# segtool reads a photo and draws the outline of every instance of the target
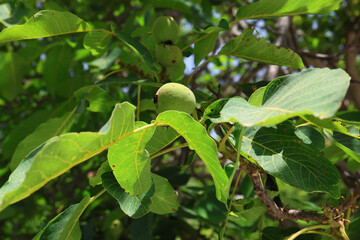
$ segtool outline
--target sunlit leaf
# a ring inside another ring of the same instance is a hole
[[[268,64],[278,65],[291,67],[298,68],[303,68],[304,66],[300,57],[293,51],[289,49],[283,47],[268,43],[265,39],[257,37],[253,35],[253,29],[245,29],[240,35],[234,38],[223,47],[217,55],[225,55],[238,57],[254,61],[262,62]]]
[[[17,25],[7,28],[0,32],[0,42],[15,41],[19,40],[34,39],[53,36],[58,35],[76,33],[83,32],[87,32],[91,30],[90,26],[83,20],[79,18],[73,14],[69,12],[63,12],[52,10],[43,10],[38,12],[29,19],[25,24],[21,25]]]
[[[173,128],[169,127],[157,127],[153,135],[153,136],[147,144],[146,146],[146,150],[148,151],[150,155],[152,155],[163,148],[172,143],[175,139],[179,137],[179,133],[176,132]]]
[[[302,115],[313,115],[320,118],[325,118],[332,117],[338,109],[346,93],[349,83],[350,77],[341,69],[332,70],[325,68],[323,69],[311,69],[295,74],[289,75],[275,79],[267,87],[263,99],[263,104],[259,107],[251,105],[244,99],[239,97],[232,98],[227,101],[223,100],[214,103],[207,108],[204,115],[208,117],[214,122],[222,122],[235,121],[245,126],[262,125],[268,126],[277,124],[291,117]],[[221,111],[219,111],[219,104],[224,105]]]
[[[327,1],[319,0],[301,0],[303,1],[295,0],[275,0],[277,1],[269,0],[261,0],[256,2],[239,8],[236,16],[237,22],[244,19],[267,18],[272,18],[276,17],[297,15],[304,14],[324,14],[338,9],[342,0],[331,0]]]
[[[150,206],[150,211],[155,213],[158,214],[167,214],[172,213],[178,210],[179,206],[179,204],[177,200],[178,197],[174,189],[170,184],[167,179],[158,175],[154,174],[152,174],[152,178],[155,186],[155,190],[154,194],[151,198],[152,202]]]
[[[50,139],[31,152],[19,165],[10,176],[8,181],[0,188],[0,211],[9,205],[25,198],[43,186],[48,182],[80,163],[100,153],[118,141],[132,134],[134,130],[134,111],[135,107],[127,102],[116,105],[109,121],[97,132],[67,133]]]
[[[181,135],[188,143],[190,149],[195,150],[198,155],[202,160],[206,166],[214,181],[216,189],[216,196],[221,202],[226,203],[228,196],[225,189],[228,179],[225,173],[220,164],[217,154],[217,147],[215,143],[207,133],[205,128],[198,122],[193,119],[190,115],[182,112],[174,111],[167,111],[158,115],[156,122],[159,123],[164,123],[169,125]]]
[[[155,128],[145,128],[145,129],[137,132],[128,137],[121,140],[109,148],[108,153],[108,158],[109,164],[113,171],[113,173],[118,182],[125,191],[132,195],[138,195],[148,190],[151,186],[150,158],[148,153],[145,150],[145,146],[152,136],[154,132]],[[135,127],[140,128],[146,126],[147,124],[143,122],[136,122]]]

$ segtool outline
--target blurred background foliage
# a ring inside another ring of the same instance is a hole
[[[107,120],[115,103],[126,101],[137,103],[137,86],[131,82],[139,79],[135,71],[119,71],[124,68],[130,69],[137,60],[128,48],[118,41],[111,42],[105,52],[94,56],[83,44],[83,33],[41,39],[0,44],[0,185],[4,184],[10,174],[10,160],[18,144],[40,124],[52,118],[59,117],[70,111],[76,111],[71,131],[97,131]],[[226,217],[226,208],[216,200],[212,180],[200,161],[196,161],[184,172],[178,170],[189,159],[189,149],[172,152],[154,160],[152,167],[157,174],[167,177],[178,193],[181,206],[178,212],[165,216],[149,214],[140,219],[134,220],[124,215],[116,202],[108,195],[97,200],[87,208],[80,221],[84,239],[217,239],[217,233]],[[110,30],[112,26],[139,39],[149,49],[155,49],[155,42],[150,36],[152,22],[160,15],[172,15],[180,25],[181,33],[177,45],[182,49],[199,36],[201,29],[218,25],[221,18],[230,22],[235,19],[237,8],[256,1],[249,0],[192,0],[99,1],[71,0],[58,1],[44,0],[0,1],[0,30],[16,24],[22,24],[38,11],[48,9],[71,12],[89,23],[92,27]],[[352,77],[350,88],[340,110],[360,110],[360,40],[360,0],[345,0],[338,11],[325,15],[306,15],[273,19],[245,20],[236,23],[220,35],[210,56],[215,54],[230,39],[240,34],[244,28],[254,27],[258,33],[272,43],[292,49],[301,56],[306,67],[344,68]],[[88,184],[89,178],[95,175],[97,169],[106,158],[105,152],[76,167],[52,181],[30,197],[9,207],[0,214],[0,239],[30,239],[51,219],[67,207],[96,190]],[[222,56],[204,65],[195,73],[191,88],[195,90],[200,110],[216,99],[235,96],[249,97],[252,92],[278,76],[292,73],[299,70]],[[279,239],[309,223],[288,221],[276,222],[266,217],[264,207],[254,201],[243,205],[244,210],[251,205],[252,211],[230,220],[225,236],[231,239],[259,239],[259,229],[263,229],[262,239]],[[329,199],[321,193],[307,194],[278,181],[282,200],[293,207],[308,210],[319,210]],[[349,176],[359,179],[359,164],[336,146],[327,146],[324,154],[337,165],[343,178],[342,191],[345,195],[353,186],[344,178]],[[115,79],[125,79],[123,83],[107,85],[92,96],[103,100],[94,106],[88,106],[88,99],[92,97],[73,93],[80,88],[93,84],[103,79],[106,74],[118,70]],[[141,119],[150,122],[153,117],[152,97],[158,88],[150,85],[143,86]],[[185,72],[184,80],[195,70],[193,46],[184,52]],[[243,176],[239,195],[247,197],[254,195],[249,177]],[[352,219],[349,235],[352,240],[359,236],[360,214],[356,214]],[[302,239],[322,239],[318,236],[305,235]],[[217,129],[213,136],[221,135],[221,129]]]

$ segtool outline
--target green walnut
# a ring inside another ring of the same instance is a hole
[[[178,25],[175,20],[171,17],[165,16],[159,16],[154,22],[152,26],[152,34],[157,44],[163,43],[167,43],[174,44],[177,39],[179,33],[179,29]]]
[[[156,48],[156,56],[157,60],[162,66],[167,67],[174,67],[178,65],[183,62],[182,52],[179,47],[178,47],[174,45],[168,45],[158,44]]]
[[[154,101],[157,107],[158,113],[160,113],[169,110],[175,110],[185,112],[189,114],[193,113],[196,107],[196,101],[195,97],[193,93],[190,89],[183,85],[178,83],[167,83],[162,86],[157,92],[154,97]]]

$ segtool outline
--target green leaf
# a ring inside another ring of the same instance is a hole
[[[360,126],[360,112],[358,111],[345,111],[343,112],[338,112],[336,115],[337,120],[341,121],[343,123],[352,124],[358,126]]]
[[[105,55],[100,58],[96,59],[88,64],[95,66],[99,68],[99,70],[104,70],[109,68],[113,65],[114,61],[118,59],[121,53],[121,49],[117,47],[116,47],[113,49]]]
[[[115,35],[135,52],[148,66],[152,68],[153,66],[153,61],[151,53],[148,51],[146,47],[142,45],[139,41],[135,39],[130,37],[128,34],[115,30]]]
[[[264,18],[271,18],[285,16],[290,16],[304,14],[324,14],[338,9],[342,0],[331,0],[327,1],[319,0],[301,0],[303,1],[295,0],[279,0],[275,1],[271,0],[260,0],[260,1],[244,6],[240,7],[236,15],[236,21],[247,19]]]
[[[148,151],[150,155],[152,155],[173,142],[173,141],[179,137],[179,133],[176,132],[173,128],[169,127],[157,127],[152,137],[146,146],[146,150]]]
[[[265,93],[266,87],[261,87],[259,88],[252,94],[248,100],[248,103],[254,106],[260,107],[262,105],[264,93]]]
[[[101,176],[103,174],[111,171],[111,169],[109,165],[108,161],[106,161],[102,163],[98,169],[95,176],[91,177],[89,180],[89,184],[93,187],[97,186],[95,185],[100,185],[102,183]]]
[[[130,135],[134,132],[134,111],[135,107],[127,102],[116,105],[109,121],[97,132],[68,133],[51,138],[29,154],[19,165],[10,176],[8,181],[0,188],[0,211],[11,204],[19,201],[27,197],[53,179],[80,163],[100,153],[118,141]]]
[[[66,97],[71,96],[73,92],[78,86],[78,84],[75,84],[74,78],[70,77],[70,72],[71,60],[73,57],[73,49],[66,45],[63,45],[52,48],[46,55],[46,60],[44,64],[43,71],[43,79],[46,83],[48,91],[50,92],[52,96],[56,95]]]
[[[335,144],[340,148],[346,153],[352,157],[356,160],[360,162],[360,141],[359,137],[352,137],[339,132],[333,132],[332,138],[335,140]]]
[[[38,126],[40,124],[51,118],[52,112],[53,111],[45,110],[40,110],[33,113],[33,114],[29,116],[25,119],[10,132],[6,137],[2,143],[3,157],[8,158],[10,158],[13,154],[16,149],[17,145],[26,137],[34,131]]]
[[[108,153],[108,158],[109,164],[113,171],[113,173],[118,182],[126,192],[132,195],[138,195],[143,193],[148,190],[151,186],[150,158],[148,153],[145,150],[145,146],[152,136],[156,128],[152,127],[137,132],[128,137],[121,140],[109,148]],[[143,122],[136,122],[135,128],[140,128],[146,126],[147,124]]]
[[[64,114],[62,117],[58,118],[51,119],[44,123],[43,123],[36,128],[34,132],[29,135],[23,140],[19,143],[12,157],[10,165],[12,172],[26,156],[33,150],[39,146],[47,140],[55,136],[57,136],[67,131],[71,126],[73,122],[74,118],[74,111],[69,113]]]
[[[231,210],[235,214],[239,217],[243,218],[247,220],[257,219],[263,214],[267,211],[267,209],[264,205],[259,198],[255,199],[249,198],[245,199],[239,199],[233,202]]]
[[[182,112],[174,111],[167,111],[158,115],[155,123],[162,123],[166,124],[170,126],[175,130],[183,137],[184,137],[188,144],[190,149],[195,150],[198,155],[202,160],[207,168],[213,179],[215,184],[216,190],[216,196],[218,200],[226,204],[227,198],[228,200],[228,195],[225,188],[228,181],[228,179],[225,173],[220,164],[217,154],[217,147],[215,143],[207,133],[205,128],[198,122],[193,119],[190,115]]]
[[[158,214],[167,214],[172,213],[178,210],[179,206],[178,200],[177,199],[178,197],[174,189],[170,184],[167,179],[158,175],[154,174],[152,174],[152,178],[155,186],[155,192],[153,196],[151,198],[152,202],[150,206],[150,211],[155,213]]]
[[[102,54],[106,51],[106,49],[112,38],[113,34],[112,32],[105,30],[100,30],[102,31],[97,31],[89,32],[85,35],[83,43],[85,49],[89,49],[95,57],[96,56]]]
[[[306,120],[316,126],[334,131],[335,131],[352,136],[351,132],[350,134],[349,132],[345,126],[343,126],[341,122],[335,118],[320,119],[314,116],[310,115],[306,115],[301,117]]]
[[[253,127],[245,129],[244,140],[242,147],[242,152],[251,156],[265,171],[274,176],[289,184],[306,191],[321,191],[329,193],[332,197],[337,198],[341,197],[338,188],[339,174],[335,166],[320,153],[313,145],[304,143],[302,139],[298,138],[295,134],[296,129],[288,122],[283,123],[272,127]]]
[[[22,83],[25,73],[25,69],[26,67],[24,59],[16,53],[10,51],[6,53],[0,52],[0,60],[1,58],[0,65],[0,96],[7,100],[12,101],[22,90]],[[1,32],[0,35],[1,37]]]
[[[223,29],[216,27],[209,27],[214,29],[215,30],[209,33],[202,33],[196,38],[198,39],[202,39],[195,43],[194,50],[194,56],[195,66],[197,66],[203,58],[204,58],[214,49],[219,33]]]
[[[310,126],[301,126],[296,129],[295,134],[306,144],[312,144],[317,150],[322,151],[324,150],[325,146],[325,139],[323,135],[314,128]]]
[[[70,239],[81,239],[81,231],[80,236],[76,234],[78,237],[74,238],[70,237],[80,229],[76,228],[79,218],[90,202],[90,198],[91,197],[87,196],[82,199],[80,203],[74,204],[72,205],[64,211],[59,214],[54,218],[36,235],[34,239],[45,240],[52,240],[57,239],[55,240]]]
[[[213,122],[224,122],[235,121],[247,127],[257,125],[261,125],[268,126],[277,124],[289,118],[296,116],[310,114],[314,115],[320,118],[325,118],[333,116],[339,107],[346,93],[349,83],[350,77],[341,69],[332,70],[326,68],[322,69],[311,69],[295,74],[285,76],[275,79],[267,86],[263,101],[263,106],[257,107],[249,104],[245,99],[238,97],[232,98],[225,102],[223,109],[219,112],[219,102],[215,102],[206,109],[204,117],[210,118]]]
[[[121,187],[114,176],[111,172],[107,172],[101,176],[102,180],[102,184],[109,194],[113,196],[118,202],[120,206],[124,213],[133,218],[139,218],[143,216],[148,213],[151,202],[151,197],[153,196],[155,189],[153,182],[150,188],[145,192],[138,196],[134,196],[127,193]]]
[[[93,85],[89,86],[86,86],[81,88],[77,90],[74,94],[78,100],[82,98],[84,96],[89,103],[89,107],[88,105],[87,110],[94,112],[108,112],[109,109],[114,107],[116,103],[116,101],[110,97],[108,93],[97,85]]]
[[[52,10],[42,10],[37,13],[30,18],[25,24],[21,25],[17,25],[7,28],[0,32],[0,43],[4,42],[21,40],[42,38],[43,37],[48,37],[58,35],[92,31],[91,30],[90,26],[83,20],[79,18],[73,14],[69,12],[63,12]]]
[[[19,2],[16,3],[16,6],[13,1],[12,3],[8,3],[0,4],[0,22],[1,22],[7,27],[9,27],[18,23],[29,11],[30,10],[26,8],[23,3]]]
[[[268,64],[278,65],[291,67],[298,68],[303,68],[304,66],[300,57],[294,51],[272,44],[268,43],[265,39],[257,37],[253,35],[254,29],[245,29],[240,35],[234,38],[224,46],[223,46],[218,55],[224,55],[233,56],[250,60],[255,61],[262,62]]]

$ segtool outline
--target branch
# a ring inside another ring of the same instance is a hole
[[[329,219],[323,214],[318,213],[314,211],[310,212],[306,212],[301,210],[292,210],[287,206],[283,208],[279,208],[276,204],[270,197],[264,187],[258,168],[255,164],[249,162],[245,162],[244,159],[241,163],[241,167],[248,175],[252,182],[254,187],[254,191],[259,197],[261,201],[267,208],[269,213],[277,220],[286,219],[303,220],[308,222],[311,221],[315,221],[321,223]]]

